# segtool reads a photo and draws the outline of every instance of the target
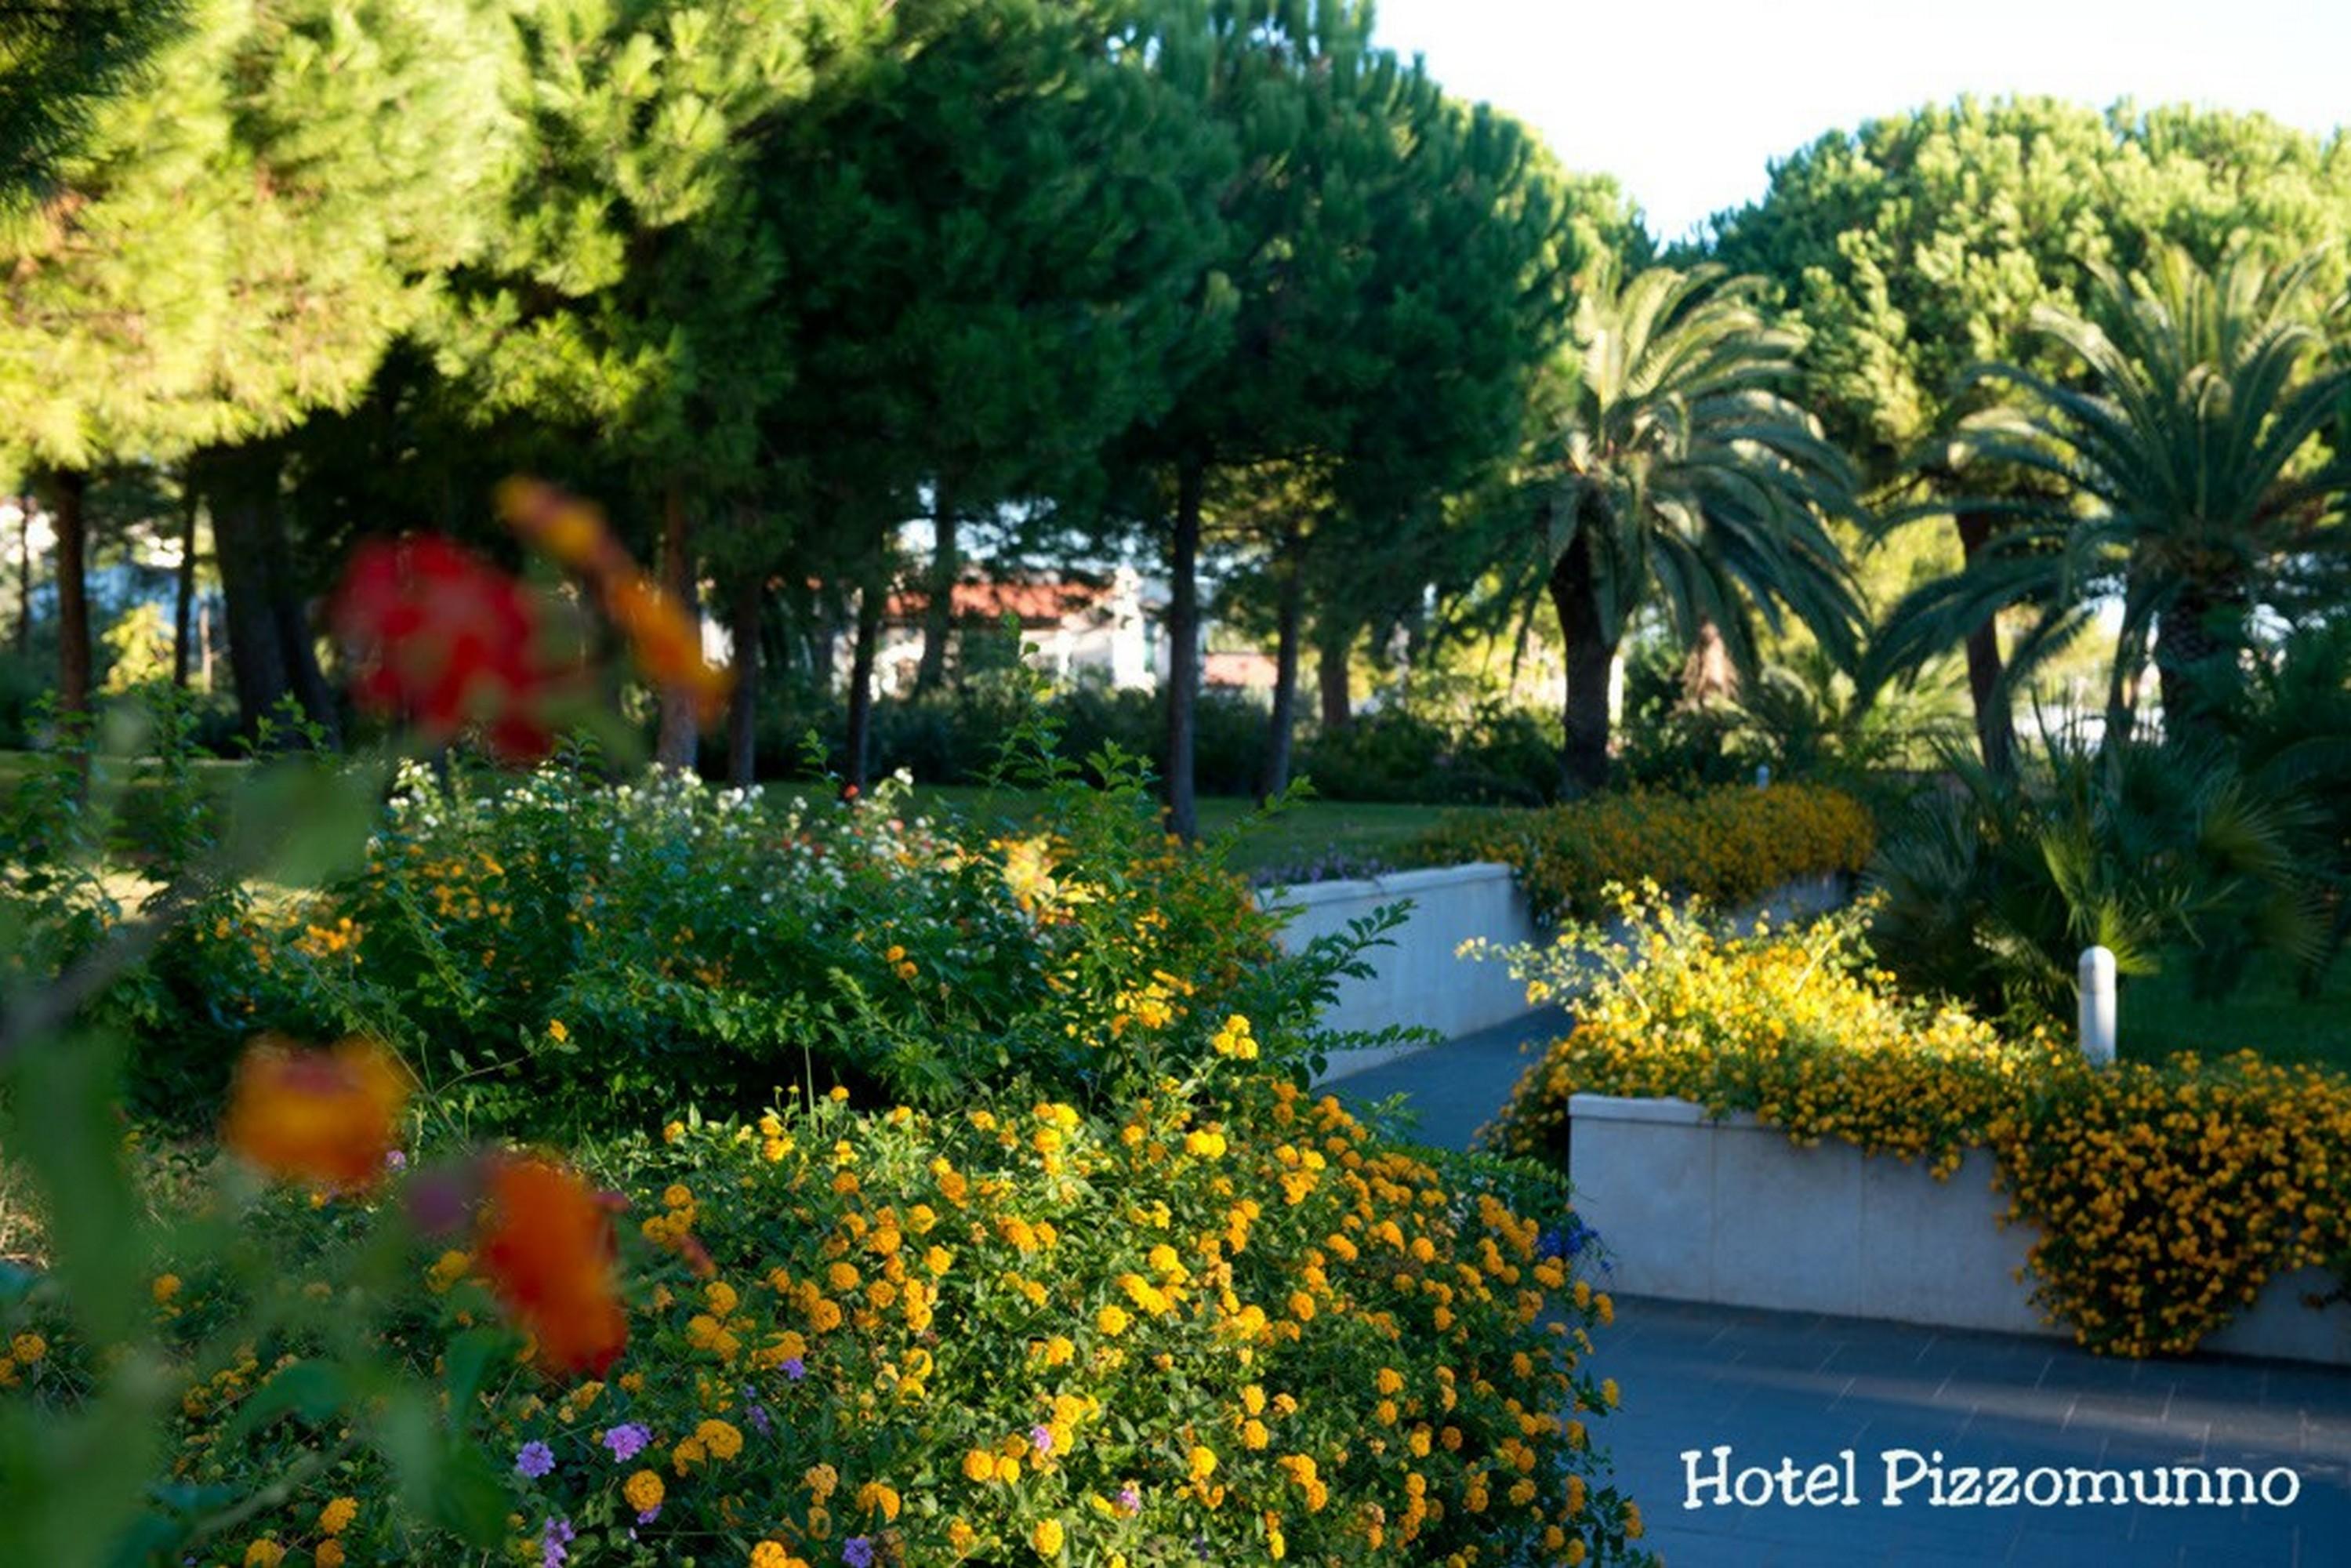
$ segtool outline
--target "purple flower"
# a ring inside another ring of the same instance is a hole
[[[651,1440],[650,1429],[640,1424],[630,1423],[613,1427],[603,1434],[601,1442],[611,1452],[615,1462],[626,1462],[645,1448]]]
[[[386,1167],[393,1171],[401,1171],[406,1168],[408,1162],[407,1156],[402,1150],[393,1149],[387,1152],[385,1158]]]
[[[541,1541],[542,1550],[542,1568],[559,1568],[569,1559],[568,1543],[573,1540],[575,1532],[569,1520],[549,1517],[543,1525]]]
[[[770,1434],[772,1428],[768,1412],[763,1405],[752,1403],[747,1405],[746,1412],[748,1422],[758,1435],[765,1437]]]
[[[651,1509],[639,1511],[636,1516],[637,1523],[641,1525],[652,1524],[659,1517],[661,1507],[657,1505]],[[635,1534],[632,1530],[632,1538]]]
[[[870,1568],[874,1560],[874,1549],[871,1538],[862,1536],[848,1538],[843,1543],[842,1559],[849,1568]]]
[[[1120,1490],[1116,1500],[1119,1511],[1129,1515],[1138,1513],[1142,1506],[1142,1497],[1138,1487],[1130,1481]]]
[[[806,1375],[806,1368],[803,1359],[795,1356],[787,1358],[781,1364],[781,1368],[789,1380],[795,1382],[801,1380]]]
[[[1030,1436],[1032,1446],[1039,1456],[1046,1456],[1051,1453],[1053,1447],[1053,1437],[1050,1427],[1040,1424],[1032,1427]]]
[[[536,1479],[549,1474],[555,1467],[555,1458],[551,1448],[544,1441],[533,1440],[527,1443],[518,1450],[515,1463],[515,1469],[523,1476]]]

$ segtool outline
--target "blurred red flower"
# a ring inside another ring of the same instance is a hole
[[[503,1156],[490,1162],[482,1237],[475,1251],[480,1266],[504,1307],[536,1341],[536,1358],[544,1369],[559,1375],[601,1375],[626,1346],[626,1320],[617,1290],[614,1244],[608,1203],[575,1172],[539,1156]]]
[[[526,585],[461,546],[436,535],[364,542],[353,555],[334,601],[330,624],[355,668],[354,696],[371,710],[401,717],[437,740],[478,725],[487,748],[505,761],[530,761],[547,754],[554,737],[545,710],[562,673],[546,655],[546,618],[541,602]]]

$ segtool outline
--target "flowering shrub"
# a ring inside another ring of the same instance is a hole
[[[1423,865],[1490,860],[1511,865],[1541,917],[1590,916],[1604,908],[1603,889],[1656,877],[1674,891],[1725,906],[1751,901],[1796,878],[1862,870],[1875,844],[1875,825],[1866,809],[1849,794],[1815,784],[1780,784],[1763,789],[1729,786],[1692,795],[1646,792],[1604,796],[1531,812],[1459,819],[1441,824],[1416,842],[1410,856]]]
[[[0,1280],[0,1561],[53,1563],[483,1561],[897,1564],[1638,1561],[1639,1513],[1607,1483],[1585,1427],[1617,1402],[1587,1363],[1612,1306],[1571,1271],[1583,1245],[1555,1182],[1490,1159],[1440,1170],[1301,1094],[1321,1005],[1379,921],[1277,960],[1269,923],[1218,862],[1161,840],[1131,772],[1105,750],[1093,792],[1056,771],[1046,825],[1010,841],[866,810],[775,812],[684,784],[608,789],[574,756],[507,789],[411,770],[377,832],[381,772],[305,763],[261,769],[228,806],[225,836],[159,855],[131,912],[104,844],[69,808],[5,843],[9,992],[0,1014],[0,1142],[28,1176],[39,1228]],[[491,645],[539,607],[494,568],[411,544],[377,555],[339,612],[368,696],[443,742],[466,732],[509,761],[548,747],[575,665]],[[518,528],[586,580],[649,673],[706,713],[726,684],[586,511],[527,486],[506,494]],[[609,1192],[555,1153],[474,1142],[484,1127],[607,1129],[683,1095],[736,1103],[781,1078],[807,1099],[750,1121],[684,1117],[589,1154]],[[229,1093],[218,1145],[122,1134],[123,1063],[150,1092],[177,1092],[175,1132]],[[860,1113],[851,1085],[916,1103]],[[270,1035],[342,1035],[322,1051]]]
[[[391,1042],[469,1124],[548,1131],[641,1124],[684,1102],[754,1106],[810,1072],[921,1103],[950,1099],[979,1082],[1025,1075],[1060,1094],[1088,1097],[1152,1081],[1159,1058],[1197,1056],[1225,1010],[1302,1019],[1313,966],[1277,958],[1272,925],[1213,856],[1174,851],[1138,800],[1083,790],[1058,826],[1008,840],[961,822],[901,816],[888,792],[856,808],[765,803],[674,776],[608,786],[569,757],[494,787],[410,768],[359,872],[303,898],[254,898],[183,928],[170,955],[185,1009],[151,1024],[150,1070],[205,1087],[245,1033],[260,1027],[311,1037],[361,1030]]]
[[[1500,1150],[1564,1163],[1572,1094],[1682,1097],[1719,1114],[1748,1110],[1805,1145],[1834,1136],[1872,1152],[1923,1160],[1943,1179],[1970,1145],[1991,1149],[2013,1220],[2037,1228],[2030,1262],[2035,1302],[2093,1350],[2132,1356],[2184,1353],[2228,1322],[2271,1278],[2307,1266],[2351,1260],[2351,1081],[2316,1069],[2275,1067],[2248,1051],[2221,1061],[2093,1066],[2067,1045],[2041,1032],[2006,1038],[1964,1012],[1907,1002],[1867,960],[1855,915],[1734,940],[1656,900],[1625,902],[1630,934],[1617,940],[1571,930],[1553,946],[1512,955],[1533,996],[1583,986],[1574,1030],[1529,1071],[1489,1136]]]
[[[428,1366],[444,1343],[462,1420],[506,1468],[493,1481],[516,1562],[791,1563],[1565,1563],[1637,1560],[1638,1511],[1610,1485],[1592,1437],[1617,1396],[1591,1356],[1613,1312],[1534,1215],[1564,1207],[1552,1183],[1489,1163],[1453,1175],[1379,1143],[1341,1108],[1241,1064],[1246,1021],[1224,1022],[1223,1091],[1195,1105],[1175,1082],[1121,1118],[1062,1104],[864,1113],[826,1096],[743,1123],[683,1124],[607,1149],[605,1169],[628,1196],[629,1347],[593,1383],[551,1383],[516,1361],[481,1272],[491,1249],[417,1252],[384,1352]],[[288,1479],[198,1562],[415,1562],[463,1547],[380,1459],[355,1453],[319,1467],[338,1420],[303,1406],[301,1343],[259,1339],[198,1376],[172,1440],[177,1486],[238,1495]],[[165,1275],[155,1286],[156,1312],[176,1326],[232,1320],[251,1306],[215,1282]],[[340,1203],[325,1228],[360,1228],[361,1205]],[[152,1550],[180,1553],[163,1521],[151,1521]],[[375,1201],[415,1204],[395,1179]],[[591,1247],[542,1236],[539,1252]]]

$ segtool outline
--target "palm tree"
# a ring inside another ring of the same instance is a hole
[[[1962,572],[1920,589],[1896,607],[1873,653],[1873,674],[1909,667],[2010,606],[2030,604],[2038,612],[2011,653],[2004,680],[2012,685],[2088,628],[2104,604],[2120,603],[2119,636],[2106,700],[2109,731],[2126,736],[2136,719],[2137,677],[2153,655],[2168,734],[2203,736],[2227,695],[2259,613],[2291,615],[2298,582],[2351,547],[2341,507],[2351,488],[2351,457],[2322,441],[2351,397],[2351,367],[2330,362],[2312,300],[2314,256],[2276,268],[2242,251],[2209,272],[2177,251],[2162,252],[2147,275],[2126,279],[2093,267],[2093,319],[2045,309],[2037,323],[2077,361],[2078,375],[2059,382],[2006,363],[1978,367],[1969,377],[2003,400],[1962,422],[1949,449],[1956,462],[1998,472],[2011,499],[1969,503],[2011,520]]]
[[[1848,466],[1810,415],[1775,390],[1792,375],[1799,338],[1767,322],[1756,304],[1760,279],[1725,277],[1719,268],[1651,268],[1625,279],[1610,261],[1587,277],[1573,329],[1560,417],[1543,471],[1552,483],[1541,506],[1547,587],[1567,650],[1563,782],[1572,794],[1603,786],[1608,771],[1610,667],[1634,616],[1656,606],[1687,643],[1718,637],[1740,670],[1756,668],[1755,609],[1777,630],[1783,604],[1841,655],[1850,651],[1858,612],[1846,565],[1823,518],[1853,508]]]

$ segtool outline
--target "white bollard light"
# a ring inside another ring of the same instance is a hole
[[[2080,1048],[2087,1060],[2096,1064],[2110,1064],[2115,1061],[2116,1043],[2116,965],[2114,954],[2104,946],[2095,946],[2083,952],[2078,966],[2079,1010],[2078,1017]]]

